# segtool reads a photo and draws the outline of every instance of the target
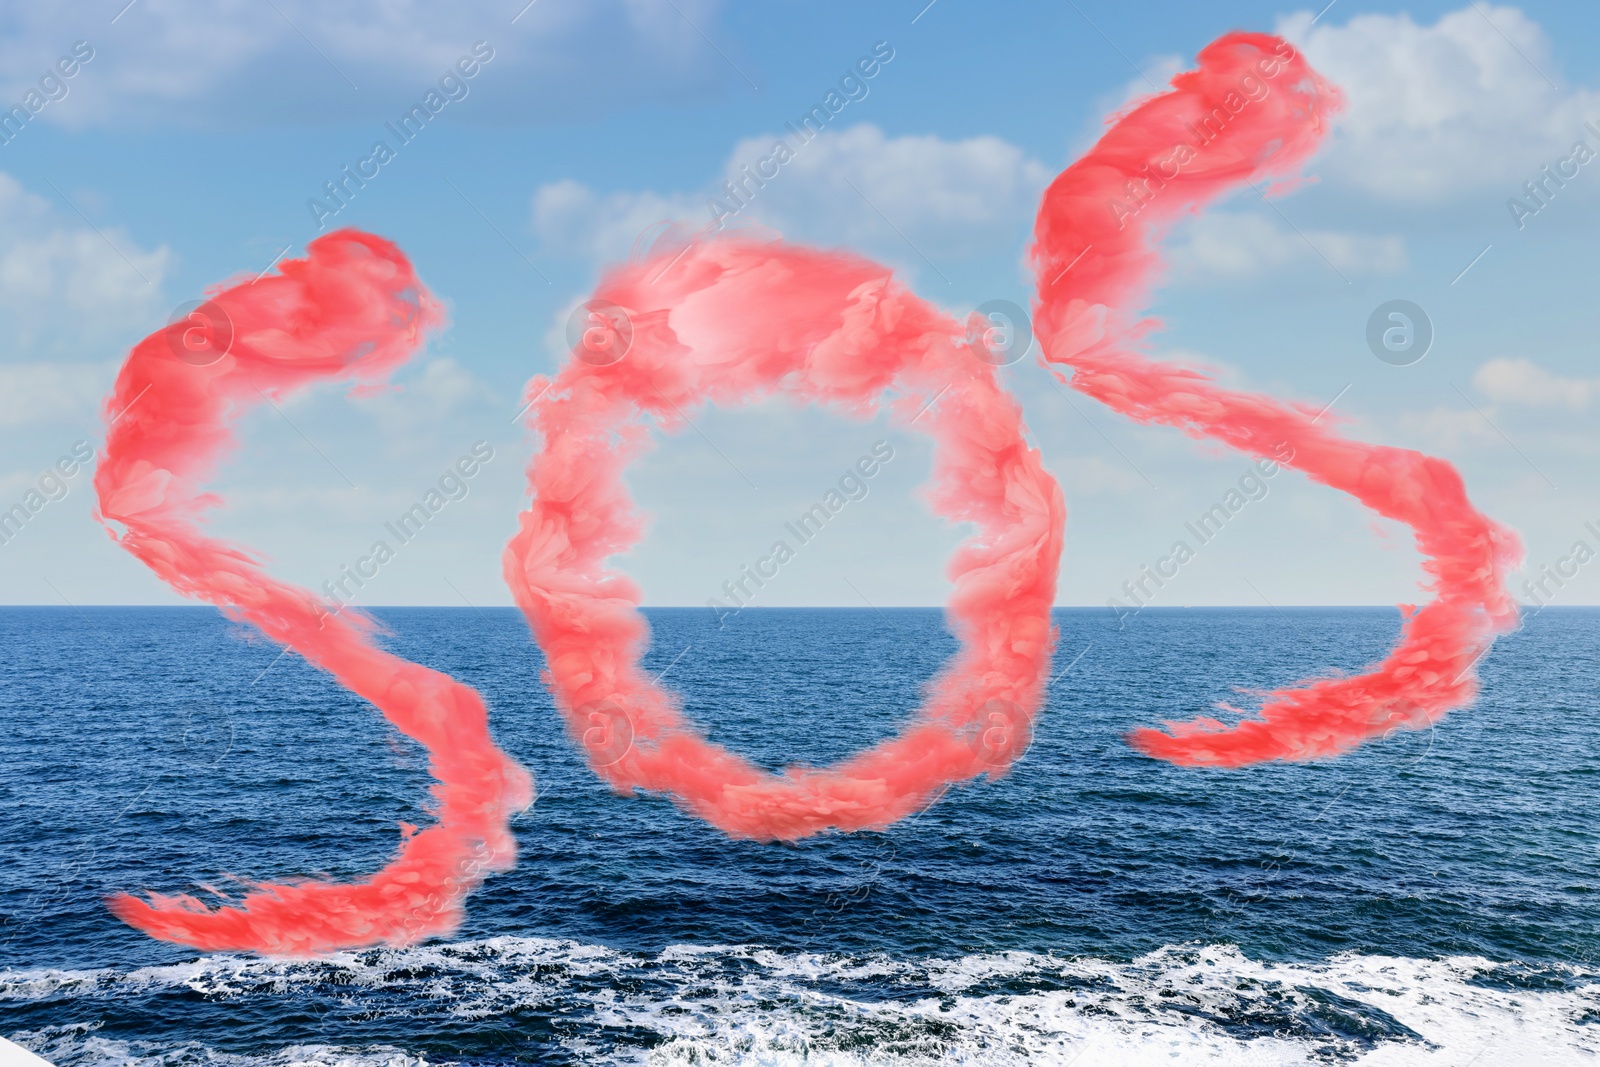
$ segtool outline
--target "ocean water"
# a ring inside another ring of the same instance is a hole
[[[327,678],[209,609],[0,609],[0,1033],[62,1065],[431,1064],[891,1065],[1128,1064],[1585,1064],[1600,1061],[1600,611],[1547,609],[1482,661],[1483,697],[1433,730],[1400,734],[1336,762],[1230,771],[1181,770],[1137,756],[1120,739],[1130,725],[1186,717],[1319,672],[1355,670],[1381,656],[1399,629],[1395,609],[1149,610],[1119,630],[1107,609],[1058,611],[1057,671],[1031,750],[1007,776],[954,789],[923,814],[882,834],[834,835],[787,846],[730,841],[658,798],[613,796],[579,760],[539,679],[542,658],[513,610],[377,610],[393,649],[475,685],[489,700],[499,741],[538,775],[539,801],[516,822],[522,860],[471,898],[468,923],[454,939],[298,962],[203,954],[146,939],[105,913],[105,894],[311,875],[356,878],[379,867],[399,843],[398,821],[420,821],[428,782],[420,752]],[[650,656],[709,734],[770,766],[831,761],[892,731],[955,645],[937,610],[749,610],[718,631],[708,610],[653,610]]]

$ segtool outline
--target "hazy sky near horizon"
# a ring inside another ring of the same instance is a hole
[[[19,503],[57,459],[103,438],[98,408],[128,347],[218,280],[258,274],[333,226],[354,225],[396,239],[449,312],[450,324],[383,392],[351,398],[329,389],[251,412],[222,478],[210,528],[262,554],[279,575],[317,590],[358,559],[478,441],[494,458],[362,589],[358,604],[508,604],[499,561],[521,503],[530,436],[514,421],[524,380],[564,359],[563,323],[602,269],[667,219],[703,226],[721,181],[763,154],[875,47],[893,56],[740,215],[802,243],[851,248],[893,266],[923,296],[960,313],[990,299],[1029,302],[1022,257],[1039,191],[1095,138],[1105,115],[1164,82],[1219,33],[1238,27],[1284,33],[1346,94],[1347,108],[1304,183],[1267,201],[1248,191],[1177,228],[1166,241],[1172,267],[1151,309],[1166,325],[1153,344],[1161,357],[1211,367],[1227,382],[1323,405],[1356,437],[1437,453],[1458,465],[1478,506],[1524,534],[1531,573],[1600,542],[1600,434],[1599,306],[1593,297],[1600,161],[1584,162],[1540,207],[1523,189],[1584,144],[1600,154],[1600,11],[1580,2],[1279,4],[898,2],[735,5],[711,0],[466,0],[445,10],[409,2],[214,4],[193,0],[8,5],[0,30],[0,107],[47,98],[0,150],[0,510]],[[655,605],[704,605],[881,439],[895,457],[759,594],[759,605],[938,605],[948,593],[944,564],[962,533],[929,517],[918,495],[930,462],[926,441],[889,424],[773,405],[704,412],[633,468],[632,485],[652,524],[646,542],[620,561]],[[1103,605],[1247,474],[1251,461],[1168,430],[1134,426],[1053,383],[1034,354],[1003,373],[1070,508],[1058,603]],[[1416,601],[1421,571],[1407,531],[1290,472],[1277,475],[1157,594],[1157,604],[1376,604]],[[87,470],[0,547],[0,603],[172,603],[180,601],[93,523]],[[1368,316],[1392,298],[1419,304],[1435,332],[1426,358],[1405,367],[1379,361],[1366,344]],[[481,60],[416,138],[402,145],[389,128],[476,47]],[[336,213],[323,185],[368,158],[380,138],[397,150]],[[1552,601],[1600,604],[1600,562],[1573,563]],[[78,50],[71,78],[50,78]]]

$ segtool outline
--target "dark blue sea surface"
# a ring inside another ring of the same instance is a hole
[[[311,875],[358,880],[394,854],[401,821],[425,822],[428,778],[422,751],[322,673],[208,608],[0,608],[0,1033],[62,1064],[422,1063],[657,1064],[1364,1063],[1594,1063],[1600,1044],[1600,611],[1549,608],[1500,641],[1480,665],[1482,697],[1432,729],[1400,733],[1336,761],[1224,771],[1180,769],[1139,756],[1122,741],[1130,726],[1191,717],[1312,675],[1355,671],[1383,656],[1399,631],[1395,609],[1150,609],[1119,628],[1109,610],[1059,610],[1055,678],[1031,748],[1007,776],[954,789],[926,812],[883,833],[826,836],[790,846],[732,841],[658,797],[616,797],[582,763],[540,679],[543,658],[514,610],[376,609],[392,650],[474,685],[488,700],[498,741],[538,777],[538,803],[515,822],[522,858],[471,898],[467,923],[453,939],[297,962],[202,953],[149,940],[108,915],[101,899],[120,890],[184,891]],[[649,656],[709,735],[770,767],[831,762],[894,732],[955,646],[939,610],[750,609],[719,628],[708,609],[652,610]]]

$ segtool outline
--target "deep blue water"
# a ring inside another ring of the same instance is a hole
[[[1335,762],[1222,771],[1181,770],[1138,756],[1121,741],[1128,727],[1207,712],[1211,702],[1379,659],[1399,630],[1394,609],[1150,609],[1118,631],[1109,610],[1060,610],[1057,671],[1031,750],[1007,777],[954,790],[926,813],[885,833],[822,837],[791,846],[732,841],[659,799],[614,797],[582,764],[539,678],[542,658],[514,610],[378,609],[394,650],[477,687],[490,703],[498,741],[537,775],[540,799],[516,824],[522,860],[470,899],[468,923],[453,940],[301,963],[209,955],[151,941],[115,921],[98,902],[109,892],[315,875],[355,879],[380,867],[397,846],[399,820],[422,821],[428,779],[420,751],[329,679],[209,609],[0,608],[0,1032],[61,1063],[371,1062],[761,1064],[1218,1063],[1590,1063],[1600,1049],[1600,695],[1600,611],[1547,609],[1482,661],[1483,697],[1433,730],[1400,734]],[[768,765],[830,762],[891,732],[954,647],[938,610],[749,610],[719,631],[709,610],[653,610],[650,657],[711,736]]]

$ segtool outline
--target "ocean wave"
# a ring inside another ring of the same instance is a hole
[[[676,946],[645,955],[567,940],[501,937],[475,941],[345,953],[307,962],[210,955],[180,964],[132,969],[0,971],[0,1008],[59,1006],[84,1023],[22,1031],[12,1038],[64,1067],[292,1067],[420,1067],[424,1064],[521,1061],[697,1067],[831,1067],[1047,1064],[1099,1065],[1352,1063],[1377,1067],[1595,1064],[1600,1055],[1600,971],[1576,966],[1506,964],[1475,957],[1424,959],[1346,954],[1313,964],[1258,961],[1227,945],[1174,945],[1130,961],[1005,952],[942,958],[791,952],[756,946]],[[237,1053],[238,1033],[218,1043],[219,1029],[236,1006],[323,1019],[316,1035],[260,1035],[259,1053]],[[339,1040],[353,1018],[392,1023],[398,1033],[427,1034],[426,1022],[449,1029],[477,1052],[453,1058],[428,1051],[424,1040],[365,1045]],[[129,1008],[194,1019],[193,1040],[165,1041],[120,1033]]]

